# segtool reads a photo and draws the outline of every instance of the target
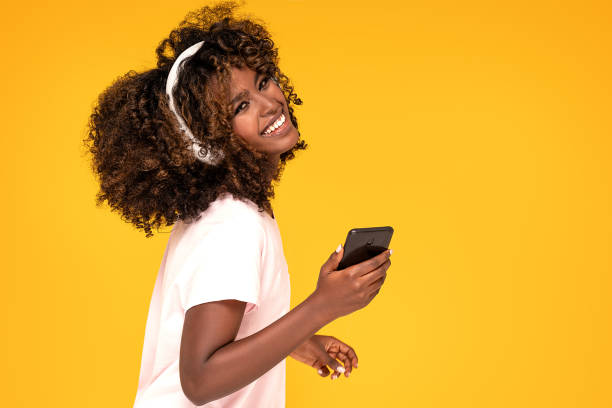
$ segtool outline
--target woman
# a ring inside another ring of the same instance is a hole
[[[156,281],[148,315],[136,407],[283,407],[285,402],[285,357],[291,356],[315,368],[321,376],[349,375],[358,362],[354,349],[334,337],[314,335],[327,323],[366,306],[379,291],[390,265],[390,251],[343,270],[336,270],[344,251],[341,244],[320,269],[316,291],[293,309],[289,311],[289,277],[278,226],[269,200],[274,196],[273,183],[279,180],[286,162],[294,158],[296,151],[305,149],[291,104],[301,104],[287,78],[278,67],[278,52],[264,27],[248,19],[233,18],[234,2],[226,2],[191,13],[157,48],[157,68],[142,73],[128,72],[102,93],[90,119],[88,142],[93,158],[93,168],[100,180],[99,204],[105,201],[124,218],[151,237],[153,228],[173,225]]]

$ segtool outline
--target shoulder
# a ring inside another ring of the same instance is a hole
[[[260,224],[263,220],[263,213],[259,211],[258,205],[249,200],[243,200],[226,193],[212,202],[208,209],[202,213],[202,219],[216,223],[225,223],[250,222]]]
[[[263,213],[259,211],[258,206],[249,200],[244,201],[229,194],[224,194],[211,203],[207,209],[201,213],[199,218],[188,224],[183,225],[182,235],[197,241],[214,239],[229,235],[237,238],[237,235],[253,238],[254,237],[263,237],[265,233]]]

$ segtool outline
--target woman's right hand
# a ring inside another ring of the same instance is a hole
[[[345,250],[341,245],[338,252],[333,252],[321,268],[316,290],[313,295],[322,301],[325,313],[330,321],[358,310],[368,305],[379,292],[386,277],[386,272],[391,263],[390,258],[391,250],[387,250],[376,256],[364,261],[341,270],[336,270]]]

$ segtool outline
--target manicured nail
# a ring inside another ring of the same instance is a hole
[[[339,245],[336,250],[336,251],[334,252],[339,253],[342,248],[342,244],[339,244]]]
[[[318,372],[319,375],[322,375],[323,373],[322,369],[319,369]]]
[[[391,255],[393,251],[392,250],[391,248],[389,251],[389,255]]]
[[[345,371],[344,367],[340,366],[338,367],[337,367],[336,371],[340,373],[344,373]]]
[[[334,373],[331,377],[331,380],[334,380],[336,377]]]
[[[355,368],[358,368],[358,364],[356,362],[354,365]]]
[[[350,372],[347,372],[346,375],[347,379],[350,375]]]

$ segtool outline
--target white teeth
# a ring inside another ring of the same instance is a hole
[[[264,133],[264,134],[268,134],[284,124],[285,118],[284,114],[281,114],[281,117],[267,129]]]

